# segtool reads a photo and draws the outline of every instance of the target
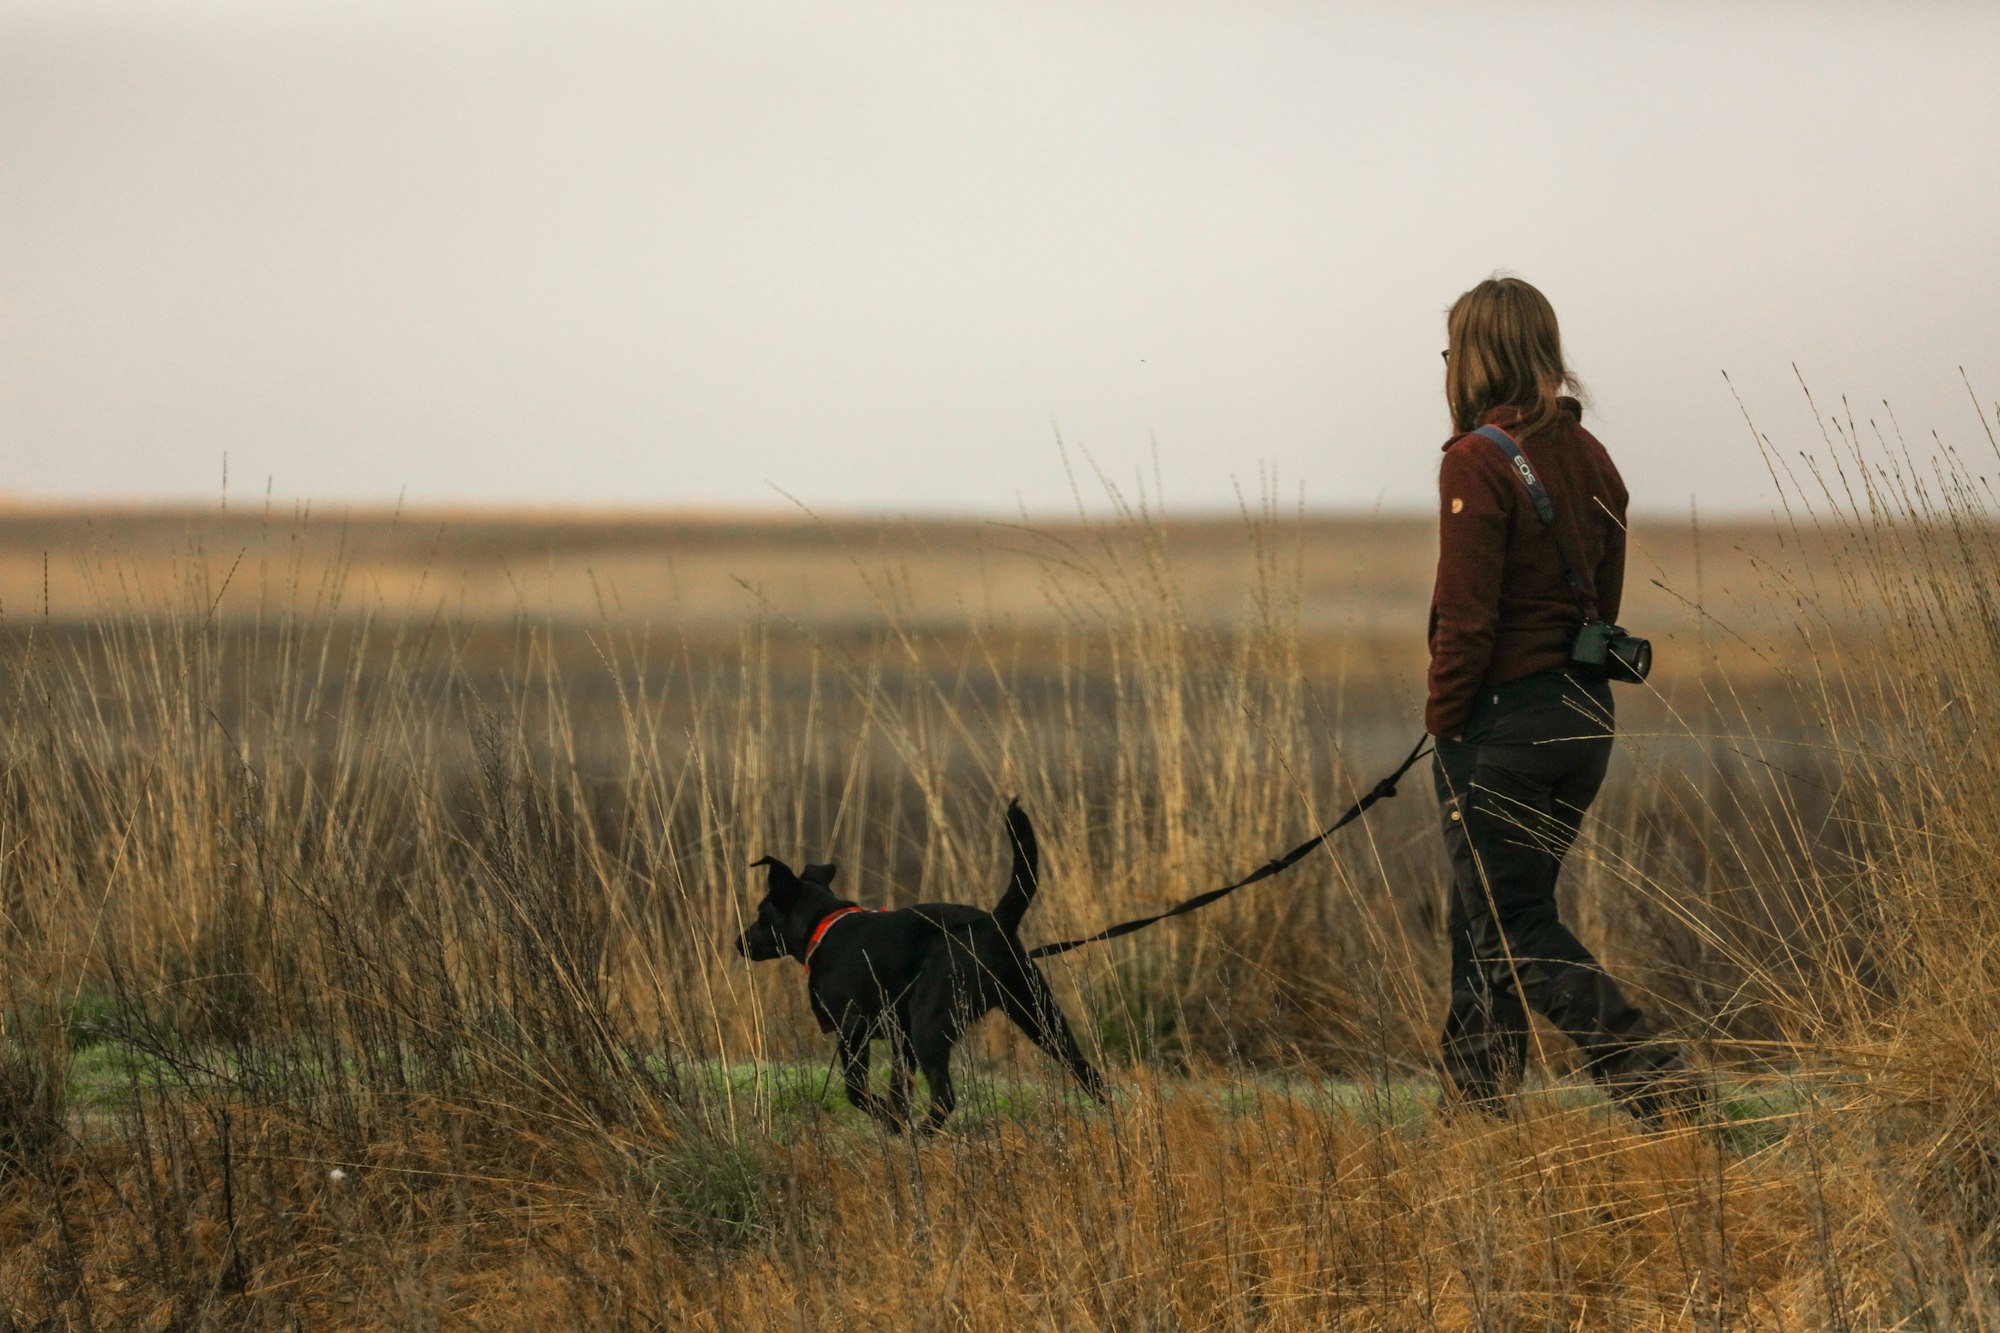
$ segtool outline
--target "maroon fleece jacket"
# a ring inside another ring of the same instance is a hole
[[[1430,665],[1426,728],[1433,736],[1456,737],[1469,719],[1481,689],[1565,665],[1581,619],[1549,530],[1539,519],[1525,486],[1498,445],[1482,436],[1465,433],[1446,442],[1440,473],[1440,550],[1429,624]],[[1593,592],[1597,617],[1615,622],[1620,606],[1625,559],[1626,488],[1603,445],[1580,424],[1581,410],[1575,399],[1563,398],[1559,423],[1530,437],[1515,436],[1554,503],[1563,550]],[[1507,406],[1489,413],[1483,422],[1516,433],[1524,412]]]

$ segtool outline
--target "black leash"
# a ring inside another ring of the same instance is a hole
[[[1377,802],[1397,794],[1397,783],[1417,761],[1429,753],[1429,737],[1424,735],[1397,769],[1358,800],[1332,825],[1285,854],[1268,862],[1241,880],[1200,894],[1156,915],[1119,923],[1087,937],[1042,945],[1028,951],[1029,958],[1040,958],[1060,954],[1081,946],[1130,934],[1170,918],[1196,911],[1234,892],[1287,869],[1327,841],[1338,831],[1358,818]]]

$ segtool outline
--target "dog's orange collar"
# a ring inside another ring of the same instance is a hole
[[[803,966],[809,967],[811,959],[831,925],[846,916],[868,910],[855,905],[849,905],[837,909],[820,920],[814,928],[801,961]]]

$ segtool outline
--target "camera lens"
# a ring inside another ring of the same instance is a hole
[[[1620,646],[1624,651],[1621,655],[1635,681],[1642,681],[1649,675],[1652,665],[1652,648],[1649,640],[1629,636]]]

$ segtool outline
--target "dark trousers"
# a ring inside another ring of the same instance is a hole
[[[1605,775],[1613,744],[1611,686],[1553,670],[1484,691],[1462,738],[1437,741],[1434,774],[1453,879],[1448,925],[1451,947],[1451,1001],[1441,1043],[1445,1070],[1460,1097],[1488,1106],[1516,1085],[1527,1056],[1530,1006],[1578,1043],[1592,1074],[1626,1101],[1650,1084],[1649,1074],[1679,1063],[1673,1048],[1651,1040],[1647,1023],[1558,916],[1555,889],[1562,862]]]

